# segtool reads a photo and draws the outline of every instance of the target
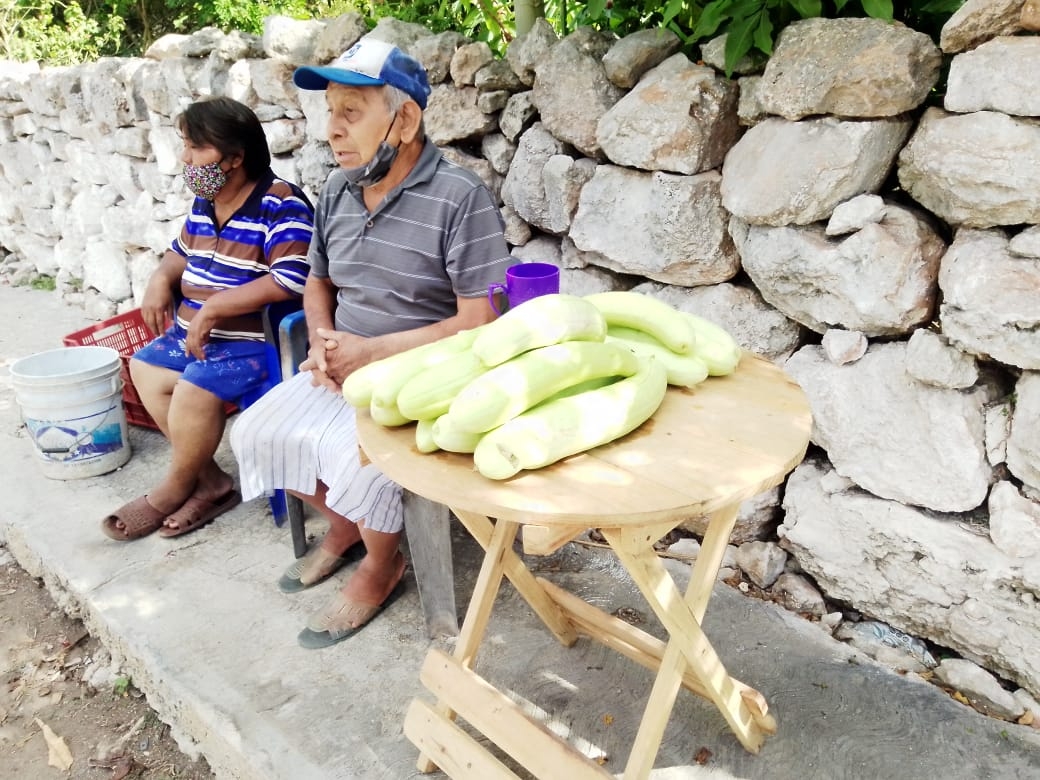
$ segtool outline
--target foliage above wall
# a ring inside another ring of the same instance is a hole
[[[139,55],[157,38],[171,32],[188,33],[208,26],[259,34],[268,15],[284,15],[300,19],[330,17],[356,10],[373,23],[384,15],[422,24],[433,31],[455,30],[474,40],[484,40],[500,54],[515,36],[514,5],[503,0],[263,0],[245,3],[235,0],[0,0],[0,58],[60,65],[86,61],[109,55]],[[809,17],[867,16],[900,21],[937,39],[942,25],[965,0],[913,0],[897,3],[890,0],[667,0],[664,4],[657,0],[526,0],[537,8],[562,36],[583,25],[625,34],[662,25],[677,33],[691,55],[696,44],[727,32],[726,66],[729,71],[745,55],[768,57],[778,33],[790,22]]]

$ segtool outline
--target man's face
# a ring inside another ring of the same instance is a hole
[[[368,163],[385,137],[393,119],[385,100],[381,87],[352,87],[330,82],[326,90],[326,98],[330,113],[328,128],[329,143],[337,164],[344,168],[354,168]],[[393,146],[397,143],[392,137],[387,139]]]

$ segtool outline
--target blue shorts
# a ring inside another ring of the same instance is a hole
[[[133,355],[133,359],[152,365],[173,370],[182,374],[182,379],[215,395],[224,401],[235,402],[247,393],[257,388],[267,381],[269,374],[267,366],[267,346],[264,342],[242,341],[217,341],[204,346],[205,360],[199,360],[187,353],[185,347],[186,330],[175,324],[162,335],[140,349]]]

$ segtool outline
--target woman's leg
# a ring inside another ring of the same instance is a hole
[[[226,420],[223,401],[212,393],[180,379],[179,372],[137,361],[131,361],[132,379],[144,405],[171,444],[171,462],[164,479],[148,493],[148,502],[157,510],[173,513],[193,494],[208,501],[223,497],[233,486],[233,478],[218,467],[213,458],[222,437]]]

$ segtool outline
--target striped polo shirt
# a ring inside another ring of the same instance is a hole
[[[212,201],[196,197],[179,236],[172,243],[171,250],[184,258],[186,265],[181,282],[182,301],[177,314],[178,323],[185,328],[205,299],[200,290],[214,292],[242,285],[269,274],[278,285],[298,296],[302,294],[309,268],[307,253],[313,230],[313,212],[309,200],[297,186],[278,178],[269,169],[258,181],[247,200],[222,227],[218,227]],[[265,340],[259,312],[220,320],[210,334],[212,340]]]
[[[318,199],[314,235],[309,254],[313,274],[330,279],[338,289],[335,329],[369,337],[416,328],[446,319],[458,313],[456,298],[486,296],[489,283],[504,281],[505,270],[512,262],[503,234],[504,222],[490,191],[475,174],[445,159],[435,145],[427,139],[417,164],[402,183],[391,191],[373,212],[367,211],[360,188],[349,184],[341,170],[332,171]]]

